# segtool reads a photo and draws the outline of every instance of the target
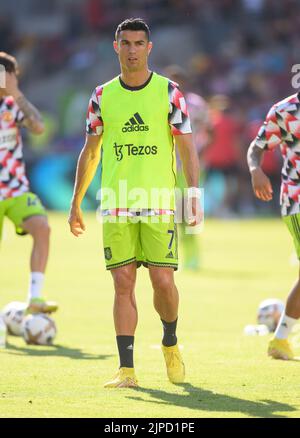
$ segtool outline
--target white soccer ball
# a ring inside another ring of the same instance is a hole
[[[7,330],[9,334],[17,336],[21,336],[22,334],[23,327],[22,327],[25,316],[25,312],[28,304],[19,301],[15,301],[8,304],[3,308],[2,312],[4,321],[7,327]]]
[[[257,316],[257,320],[258,324],[264,324],[269,328],[270,332],[274,332],[276,328],[279,321],[281,315],[284,310],[285,306],[281,300],[271,298],[273,299],[267,299],[262,302],[259,306]]]
[[[27,315],[24,320],[23,327],[23,337],[27,344],[42,345],[51,345],[56,334],[56,327],[55,323],[53,319],[47,315],[42,313]]]

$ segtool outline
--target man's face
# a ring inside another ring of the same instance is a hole
[[[140,71],[147,67],[147,61],[152,47],[152,43],[148,41],[145,31],[136,31],[126,30],[120,32],[119,36],[117,41],[114,41],[114,48],[119,57],[119,60],[122,68],[130,72]]]

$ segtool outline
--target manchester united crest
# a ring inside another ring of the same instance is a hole
[[[110,247],[106,247],[105,249],[104,247],[104,251],[105,259],[107,260],[111,260],[112,256],[112,252]]]
[[[11,112],[7,111],[6,111],[1,114],[1,118],[4,122],[8,123],[12,121],[13,120],[13,116]]]

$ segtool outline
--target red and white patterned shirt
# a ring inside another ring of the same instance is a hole
[[[169,115],[168,120],[172,136],[186,134],[192,132],[190,119],[187,108],[185,97],[179,89],[178,84],[170,80],[169,79],[168,87],[169,109]],[[88,107],[86,122],[86,133],[89,135],[101,135],[105,129],[101,113],[101,100],[103,89],[103,85],[101,85],[96,87],[90,99]],[[147,82],[147,83],[151,80],[152,74]],[[140,89],[142,87],[136,87]]]
[[[270,110],[263,125],[261,127],[255,140],[255,145],[264,150],[273,150],[279,145],[283,159],[283,164],[281,174],[281,193],[280,197],[281,211],[282,215],[286,216],[300,213],[300,93],[296,93],[275,104]]]
[[[29,190],[29,183],[25,173],[25,164],[23,159],[22,144],[22,140],[19,128],[24,120],[24,115],[10,95],[0,99],[0,201],[13,197],[16,197],[21,195]]]

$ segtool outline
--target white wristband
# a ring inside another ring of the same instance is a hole
[[[197,187],[188,187],[187,192],[188,198],[195,198],[193,197],[200,198],[201,196],[201,189]]]

